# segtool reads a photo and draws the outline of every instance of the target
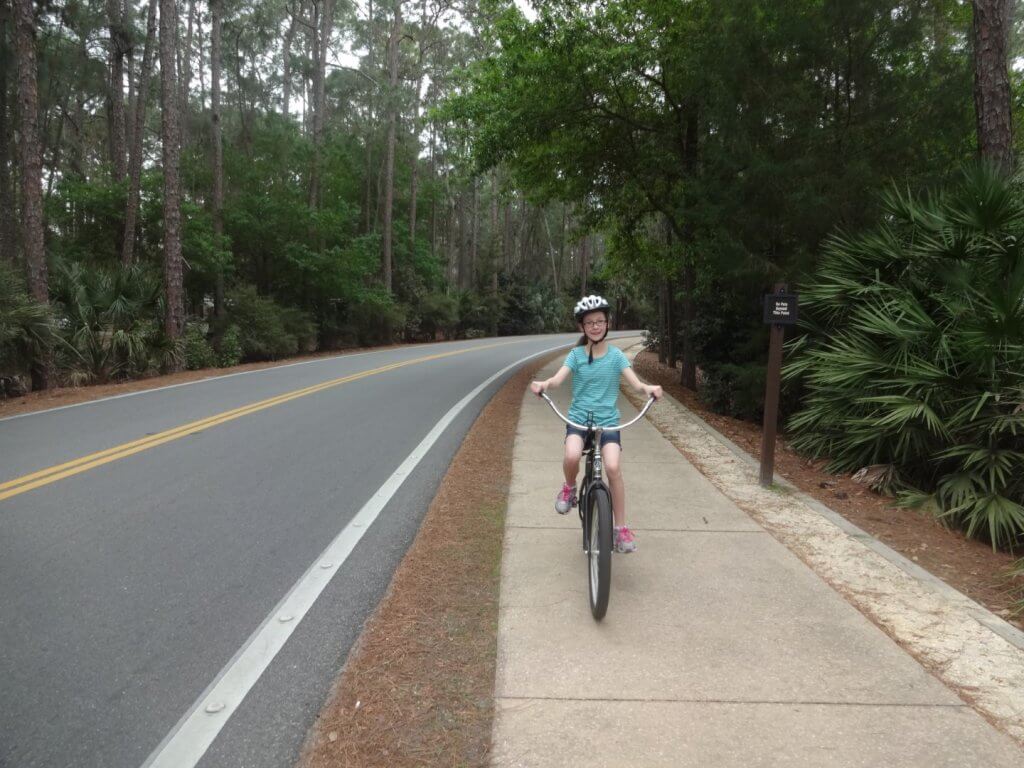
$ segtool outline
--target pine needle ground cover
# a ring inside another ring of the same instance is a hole
[[[309,736],[297,768],[395,768],[418,766],[484,766],[489,764],[497,642],[499,582],[505,513],[512,466],[512,450],[524,392],[535,373],[552,357],[529,365],[513,376],[484,408],[453,459],[410,550],[396,572],[385,598],[366,624]]]

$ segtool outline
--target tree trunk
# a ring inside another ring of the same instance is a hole
[[[283,82],[283,95],[282,114],[287,117],[290,113],[291,88],[292,84],[291,59],[291,52],[296,26],[296,15],[305,9],[298,8],[295,1],[288,4],[290,19],[289,25],[284,39],[283,50],[282,74]]]
[[[200,92],[200,98],[198,106],[199,113],[202,113],[206,108],[206,89],[203,42],[203,38],[201,33],[202,27],[202,22],[200,17],[200,33],[197,37],[195,45],[197,49],[196,52],[199,64],[198,69],[198,77]]]
[[[413,143],[413,155],[411,160],[410,209],[410,252],[415,252],[417,201],[418,165],[420,128],[421,89],[425,73],[425,37],[428,20],[427,7],[427,0],[422,0],[419,50],[418,73],[416,84],[412,125]]]
[[[668,359],[667,350],[667,288],[664,281],[659,281],[658,300],[658,355],[659,363],[666,364]]]
[[[371,208],[373,200],[373,127],[375,112],[375,99],[376,83],[371,83],[368,94],[368,108],[366,125],[365,148],[366,158],[364,214],[365,220],[364,231],[369,232],[376,227],[376,220],[375,209]],[[374,44],[375,28],[374,5],[373,0],[368,0],[367,58],[369,62],[368,66],[371,76],[375,76],[375,48]]]
[[[513,246],[514,246],[512,232],[512,209],[514,202],[514,196],[504,205],[504,215],[502,244],[504,268],[507,273],[511,272],[511,262]]]
[[[672,276],[670,275],[663,282],[665,289],[665,322],[666,360],[667,365],[674,368],[677,360],[675,338],[674,287]],[[673,235],[671,223],[666,215],[663,219],[663,225],[665,237],[665,243],[670,264],[673,262]]]
[[[585,296],[588,295],[588,288],[590,264],[590,235],[585,235],[582,242],[581,265],[581,295]]]
[[[54,184],[59,174],[61,159],[61,152],[63,145],[64,126],[67,121],[68,110],[71,94],[69,91],[65,96],[64,103],[59,106],[58,111],[59,116],[56,136],[50,156],[49,172],[47,176],[46,187],[44,197],[44,210],[51,197]],[[43,160],[44,172],[46,169],[46,160],[44,155]]]
[[[137,214],[139,205],[144,131],[154,53],[153,49],[156,36],[157,16],[157,0],[149,0],[147,15],[147,30],[142,62],[136,89],[137,95],[134,110],[134,123],[131,134],[131,150],[129,166],[129,184],[125,215],[122,251],[122,263],[128,265],[134,261],[134,250],[137,226]]]
[[[189,140],[189,110],[188,106],[189,92],[192,86],[192,35],[193,23],[196,13],[196,0],[189,0],[185,23],[185,45],[181,44],[181,20],[176,21],[174,27],[174,42],[178,65],[178,112],[179,118],[178,127],[180,131],[179,144],[183,147],[188,146]],[[177,18],[179,9],[175,7],[175,15]]]
[[[434,191],[430,199],[430,250],[432,258],[436,253],[437,217],[436,167],[436,133],[434,125],[432,123],[430,133],[431,137],[430,144],[430,179],[433,184]]]
[[[49,304],[48,271],[45,249],[42,198],[42,165],[39,138],[39,107],[37,86],[36,31],[33,0],[13,0],[14,33],[18,75],[19,132],[20,136],[21,241],[27,270],[29,292],[38,303]],[[46,389],[49,384],[49,359],[34,360],[31,368],[32,390]]]
[[[385,198],[383,219],[382,268],[385,290],[390,296],[392,289],[392,249],[393,235],[392,228],[394,193],[394,161],[397,125],[397,104],[399,43],[402,24],[401,0],[395,0],[393,22],[388,43],[389,90],[388,97],[388,126],[385,169]]]
[[[17,245],[13,189],[12,185],[11,142],[13,133],[8,118],[8,44],[7,40],[8,28],[7,20],[3,13],[7,9],[0,7],[0,258],[15,262]]]
[[[692,335],[692,330],[695,319],[695,303],[696,269],[692,256],[688,256],[684,264],[683,273],[683,335],[682,366],[680,382],[683,386],[693,391],[697,389],[695,354]]]
[[[160,50],[162,129],[162,155],[164,179],[163,215],[164,219],[164,283],[166,304],[164,330],[170,342],[176,341],[181,333],[184,322],[181,227],[180,142],[179,118],[180,96],[176,76],[176,39],[177,17],[174,0],[160,0]],[[177,369],[177,363],[172,360],[168,368]]]
[[[215,249],[219,252],[223,247],[223,155],[221,113],[221,63],[222,51],[221,38],[222,16],[222,0],[210,0],[212,26],[211,34],[211,130],[213,167],[212,196],[212,223]],[[221,316],[223,312],[224,290],[224,277],[222,268],[217,270],[214,304],[214,315]]]
[[[470,288],[475,288],[478,269],[479,227],[478,183],[478,179],[475,175],[472,180],[470,246]]]
[[[192,78],[193,36],[195,13],[195,0],[189,0],[185,43],[182,53],[183,68],[181,72],[181,113],[184,118],[182,128],[182,145],[188,144],[187,133],[187,120],[189,112],[189,96]]]
[[[107,0],[109,43],[108,57],[109,65],[108,98],[108,133],[110,158],[115,181],[122,181],[127,174],[125,131],[124,78],[124,56],[130,45],[120,0]]]
[[[565,258],[568,221],[568,206],[563,202],[561,206],[561,212],[560,235],[558,264],[559,262],[559,271],[562,275],[567,276],[571,274],[571,270],[566,268]],[[566,276],[563,279],[563,287],[568,288],[570,283]]]
[[[685,225],[683,245],[683,320],[682,327],[683,357],[680,378],[680,384],[691,390],[696,390],[696,363],[692,335],[695,313],[696,268],[693,247],[694,240],[692,226]],[[696,176],[698,168],[699,150],[699,109],[694,104],[687,114],[686,123],[683,165],[685,174],[688,179]],[[692,208],[696,201],[687,199],[687,207]]]
[[[467,233],[469,229],[466,225],[466,192],[463,188],[458,191],[456,218],[456,224],[458,240],[457,279],[457,283],[460,290],[467,290],[469,286],[468,276],[470,272],[469,263],[470,250]]]
[[[974,96],[979,155],[1006,174],[1011,173],[1014,165],[1012,139],[1011,95],[1008,71],[1008,42],[1011,25],[1012,0],[972,0],[973,12],[972,32],[974,75]]]
[[[131,142],[134,123],[134,112],[136,80],[135,65],[135,49],[136,43],[134,31],[133,7],[129,0],[122,0],[121,16],[123,20],[126,33],[127,45],[124,62],[125,75],[128,82],[128,91],[124,113],[125,159],[126,166],[125,177],[127,178],[129,171]]]
[[[74,117],[71,121],[74,132],[74,138],[72,142],[72,150],[69,164],[71,172],[77,179],[85,181],[86,177],[84,168],[85,164],[85,152],[83,130],[86,115],[85,106],[86,98],[85,94],[79,94],[76,99]],[[77,213],[73,218],[73,228],[77,235],[81,222]]]
[[[422,86],[422,76],[416,83],[416,91],[412,131],[413,135],[411,164],[409,225],[410,245],[410,252],[415,252],[417,213],[418,177],[419,132],[418,134],[420,105],[419,90]]]
[[[553,287],[556,294],[560,292],[558,269],[556,263],[555,250],[548,220],[547,210],[541,208],[540,214],[543,224],[547,240],[547,248],[551,264],[552,278]]]
[[[527,226],[529,221],[530,211],[529,204],[527,200],[523,198],[520,209],[520,218],[517,236],[517,252],[515,255],[515,264],[512,266],[525,263],[525,259],[527,246]],[[525,265],[524,271],[529,266]]]
[[[498,292],[498,281],[500,252],[498,218],[498,187],[497,172],[492,174],[490,210],[490,235],[489,239],[490,245],[491,289],[491,293],[496,296]],[[497,319],[495,314],[495,324]]]
[[[333,0],[322,0],[322,3],[314,3],[319,9],[319,27],[317,39],[314,48],[315,67],[314,71],[313,158],[309,198],[310,207],[315,210],[319,210],[321,203],[321,194],[322,150],[326,112],[325,84],[327,52],[332,30],[333,14]]]

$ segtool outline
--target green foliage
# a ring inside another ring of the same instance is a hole
[[[244,356],[248,360],[271,360],[302,351],[310,351],[315,348],[315,327],[308,315],[296,309],[282,307],[271,299],[260,296],[253,285],[242,284],[231,290],[226,297],[227,315],[221,323],[229,327],[233,325],[237,327]]]
[[[218,365],[223,368],[235,366],[241,362],[244,352],[241,339],[241,331],[237,325],[230,325],[221,337],[218,347]]]
[[[187,328],[182,340],[184,364],[188,370],[196,370],[214,367],[217,365],[217,356],[213,348],[207,339],[205,331],[201,324],[192,324]]]
[[[118,251],[123,231],[123,219],[126,196],[125,184],[115,182],[102,175],[87,180],[73,175],[68,175],[60,180],[47,207],[48,218],[63,236],[55,240],[55,255],[62,260],[94,259],[109,263],[117,262],[120,255]]]
[[[303,353],[310,353],[316,351],[318,347],[317,325],[306,312],[294,307],[283,307],[281,311],[281,321],[286,333],[295,338],[297,351]]]
[[[498,313],[498,334],[502,336],[511,335],[548,333],[574,330],[571,311],[572,302],[565,297],[557,295],[551,286],[545,283],[528,282],[521,274],[499,275],[499,292],[502,298],[500,304],[496,304],[497,300],[489,298],[496,305],[488,311]]]
[[[983,168],[969,172],[960,187],[928,199],[894,191],[885,197],[882,223],[861,235],[835,236],[827,243],[820,266],[801,290],[808,337],[795,344],[785,375],[806,387],[805,407],[788,421],[795,447],[814,456],[831,458],[830,470],[851,471],[882,465],[883,482],[902,489],[903,502],[930,506],[970,535],[1010,547],[1024,536],[1024,189]]]
[[[352,306],[351,315],[358,343],[365,346],[387,344],[393,343],[396,334],[405,326],[407,308],[397,303],[382,290],[371,290],[365,292],[359,300]]]
[[[495,318],[501,315],[502,303],[495,297],[485,295],[475,290],[467,290],[457,294],[459,320],[459,335],[465,338],[478,338],[486,335],[487,330],[494,324]]]
[[[47,358],[57,339],[52,312],[49,307],[32,300],[25,289],[24,282],[9,262],[0,260],[0,376],[13,376],[26,373],[33,364]]]
[[[714,280],[703,286],[697,302],[693,327],[693,348],[700,370],[699,394],[702,399],[717,412],[749,420],[758,420],[762,418],[768,345],[768,327],[762,323],[760,286],[755,275],[740,275],[733,273],[728,280]],[[681,340],[677,339],[677,349],[681,349]]]
[[[702,401],[717,412],[752,421],[757,419],[763,414],[765,383],[765,366],[750,363],[746,364],[722,363],[712,367],[708,370],[701,369],[702,376],[699,385],[699,394]]]
[[[464,88],[447,103],[444,114],[461,121],[472,136],[478,168],[501,168],[536,201],[571,200],[588,226],[608,233],[610,286],[645,286],[651,296],[669,279],[678,290],[684,263],[697,266],[699,318],[709,325],[695,330],[696,363],[704,372],[708,398],[730,413],[754,416],[761,410],[758,384],[767,346],[756,299],[773,283],[811,268],[821,240],[839,224],[855,229],[875,220],[877,191],[894,177],[917,187],[943,181],[973,149],[970,62],[962,47],[962,33],[970,24],[970,5],[948,0],[921,6],[870,0],[853,3],[808,3],[803,0],[695,0],[681,4],[657,0],[616,0],[592,5],[540,0],[534,22],[510,6],[494,23],[501,50],[470,67]]]
[[[458,324],[459,314],[459,304],[455,298],[442,293],[433,293],[423,296],[416,308],[419,321],[418,326],[428,340],[432,340],[439,334],[446,336],[450,335]]]
[[[167,343],[161,325],[163,306],[160,276],[145,264],[138,264],[126,267],[107,268],[72,262],[59,263],[51,278],[51,295],[62,342],[57,348],[58,367],[72,384],[93,383],[143,375],[160,367],[165,356],[173,352]]]

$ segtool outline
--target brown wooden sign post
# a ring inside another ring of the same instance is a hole
[[[798,296],[788,293],[786,284],[780,283],[775,285],[774,293],[764,296],[764,321],[771,325],[768,365],[766,375],[766,387],[763,430],[761,450],[760,483],[763,488],[772,485],[774,472],[774,460],[781,381],[781,367],[785,326],[797,323]]]

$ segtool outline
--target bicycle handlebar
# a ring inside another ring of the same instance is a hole
[[[591,431],[597,428],[578,424],[570,420],[558,410],[551,399],[543,390],[538,396],[544,399],[559,418],[568,425],[584,431]],[[626,423],[610,427],[599,427],[604,431],[618,431],[627,428],[639,420],[644,416],[656,399],[652,396],[650,397],[636,417]]]

